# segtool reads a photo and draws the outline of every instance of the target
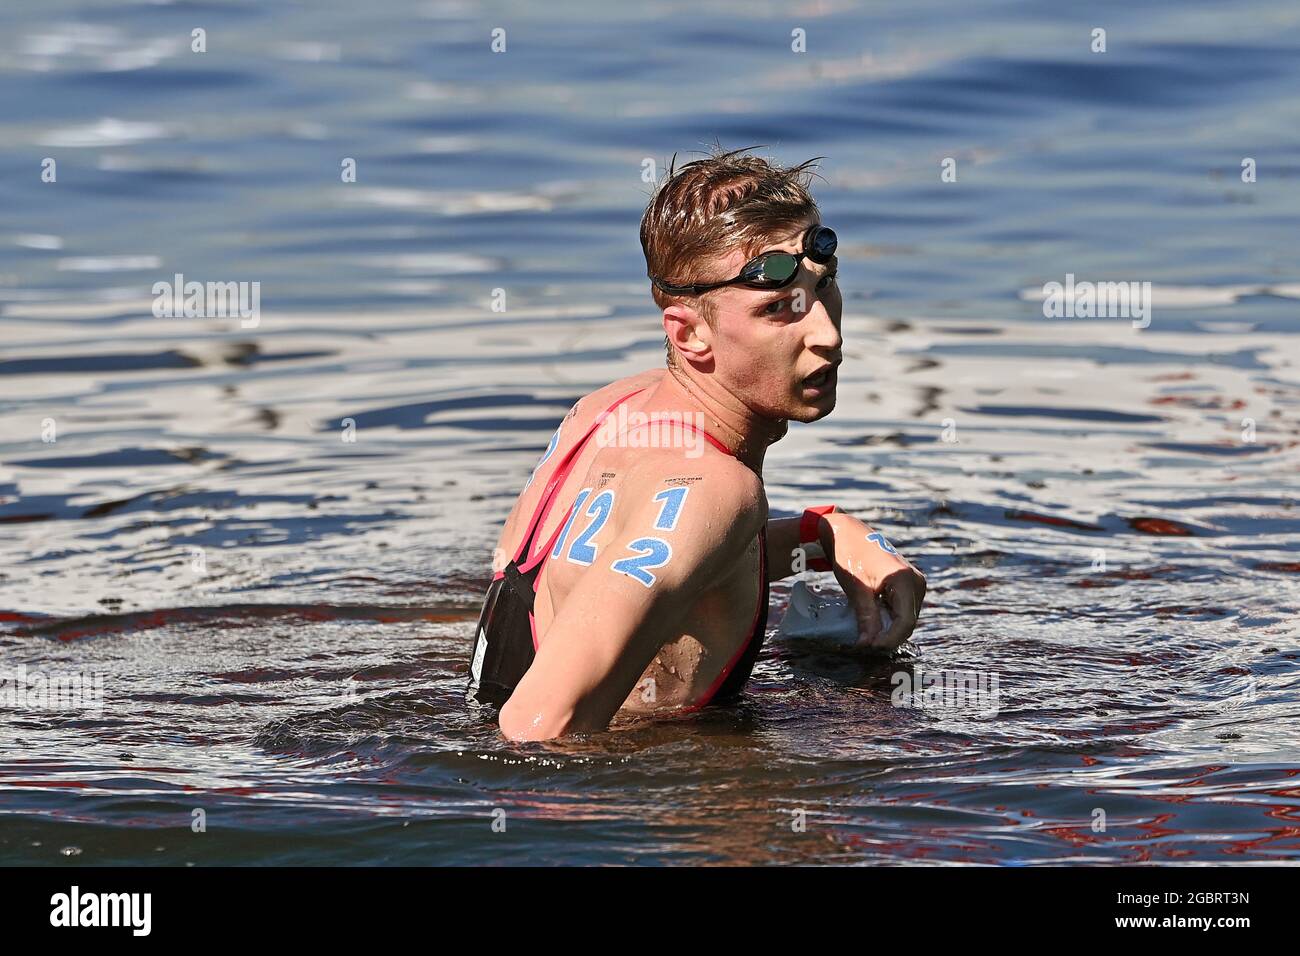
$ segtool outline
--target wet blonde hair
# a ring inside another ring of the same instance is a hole
[[[730,277],[712,274],[700,264],[740,249],[748,260],[776,239],[810,218],[820,219],[820,211],[809,190],[817,157],[789,169],[758,156],[743,155],[755,146],[725,152],[716,143],[707,157],[676,168],[676,153],[665,176],[656,186],[641,220],[640,239],[649,275],[674,286],[722,281]],[[708,295],[673,295],[651,283],[651,295],[660,310],[679,303],[695,307],[711,326],[716,314]],[[673,364],[675,351],[665,339],[668,363]]]

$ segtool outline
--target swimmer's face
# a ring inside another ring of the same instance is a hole
[[[715,310],[712,350],[715,375],[727,389],[763,418],[811,422],[830,414],[836,403],[837,367],[841,360],[842,298],[835,276],[839,260],[835,257],[822,266],[804,257],[795,280],[780,290],[757,290],[737,284],[710,292]],[[801,252],[803,235],[818,221],[812,217],[787,234],[765,244],[761,251]],[[735,276],[751,257],[738,250],[715,263],[714,275]]]

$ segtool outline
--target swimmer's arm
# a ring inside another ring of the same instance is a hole
[[[797,560],[797,550],[800,546],[800,516],[768,519],[766,526],[766,537],[767,545],[766,564],[770,581],[780,580],[800,572],[805,569],[799,566]]]
[[[753,491],[722,502],[693,490],[691,507],[683,508],[680,523],[670,531],[654,528],[662,506],[645,493],[646,505],[632,511],[609,542],[600,547],[592,566],[580,576],[541,639],[535,660],[500,712],[500,729],[512,740],[543,740],[571,733],[604,730],[662,646],[681,632],[685,617],[704,588],[733,571],[735,564],[758,533],[763,518],[761,488],[756,482]],[[612,565],[646,552],[627,547],[634,541],[656,537],[672,550],[666,563],[641,567],[633,563],[628,569],[654,578],[649,586],[633,574],[617,571]]]
[[[767,562],[770,580],[779,580],[809,569],[811,557],[824,555],[833,565],[837,555],[846,562],[854,561],[854,575],[877,587],[895,571],[908,569],[924,577],[919,570],[897,551],[891,551],[869,536],[878,534],[873,528],[849,514],[836,511],[819,517],[817,529],[819,548],[801,545],[800,537],[802,516],[769,519],[767,523]],[[874,546],[859,545],[859,539]]]
[[[879,650],[892,650],[904,642],[914,630],[927,589],[925,576],[880,534],[865,523],[844,512],[837,511],[820,517],[818,523],[818,543],[842,588],[857,612],[862,639],[861,646]],[[767,528],[769,576],[773,581],[799,572],[809,567],[807,552],[801,554],[800,529],[802,516],[769,520]],[[880,634],[877,601],[882,599],[890,610],[893,622],[888,631]]]

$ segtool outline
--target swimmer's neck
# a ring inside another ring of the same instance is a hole
[[[661,401],[669,407],[686,409],[693,405],[703,413],[705,429],[723,444],[740,461],[761,475],[767,446],[783,438],[788,428],[787,421],[768,419],[758,415],[712,377],[695,374],[690,370],[670,365],[660,382],[654,400],[657,405]]]

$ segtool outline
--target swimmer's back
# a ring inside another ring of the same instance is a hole
[[[601,428],[602,441],[593,440],[594,429],[617,403],[622,424],[681,411],[681,394],[659,393],[665,373],[659,369],[615,382],[584,397],[574,407],[513,510],[501,537],[500,548],[524,567],[537,558],[534,644],[541,664],[532,664],[519,686],[532,708],[568,694],[584,673],[601,686],[582,687],[574,700],[587,709],[582,717],[601,727],[624,700],[609,697],[621,685],[630,709],[690,709],[708,701],[738,669],[747,672],[761,642],[766,593],[761,530],[766,519],[766,503],[758,475],[700,429],[684,431],[687,440],[670,447],[644,447],[646,441],[608,441],[608,428]],[[639,676],[656,688],[642,708],[628,691]],[[524,536],[535,523],[530,553],[521,553]]]
[[[521,543],[528,523],[556,470],[565,457],[587,432],[598,417],[622,397],[639,391],[644,395],[658,383],[665,373],[664,369],[652,369],[617,381],[587,394],[577,401],[558,427],[555,434],[558,439],[547,451],[543,459],[536,468],[525,490],[520,494],[505,523],[498,544],[498,554],[513,555]]]

